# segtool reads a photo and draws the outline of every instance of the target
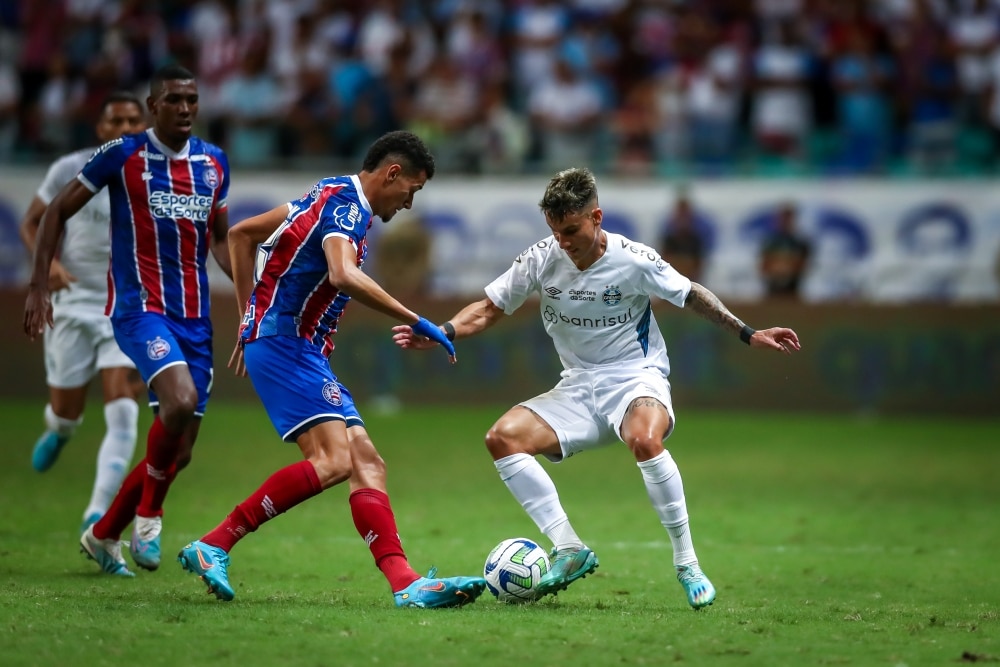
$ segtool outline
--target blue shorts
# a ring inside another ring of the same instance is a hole
[[[306,339],[292,336],[266,336],[246,344],[244,348],[244,361],[252,382],[276,431],[285,442],[295,442],[299,436],[320,423],[336,420],[344,421],[347,426],[364,426],[350,393],[337,379],[330,369],[329,362],[318,347]]]
[[[195,413],[199,417],[204,415],[213,382],[212,341],[212,327],[210,318],[173,319],[158,313],[139,313],[111,318],[115,339],[122,350],[133,362],[147,386],[165,368],[180,364],[187,365],[198,393],[198,402]],[[160,403],[150,387],[149,392],[150,406],[157,407]]]

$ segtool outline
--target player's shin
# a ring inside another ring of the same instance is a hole
[[[668,451],[664,450],[661,454],[649,460],[637,464],[641,471],[650,500],[672,543],[675,566],[691,564],[697,562],[697,558],[690,533],[688,515],[681,476],[678,468]]]
[[[136,425],[139,409],[137,403],[132,398],[120,398],[107,403],[104,407],[106,431],[98,452],[95,481],[90,500],[84,514],[85,521],[106,512],[114,496],[120,487],[133,455],[136,443],[137,431]]]

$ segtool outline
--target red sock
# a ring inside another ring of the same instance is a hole
[[[123,531],[134,518],[137,506],[142,495],[143,485],[146,475],[146,460],[142,459],[127,475],[104,516],[93,525],[93,535],[99,539],[105,539],[109,538],[118,539]]]
[[[398,592],[420,578],[408,563],[399,538],[396,524],[388,496],[384,493],[375,489],[367,488],[357,490],[350,494],[349,500],[356,529],[365,541],[371,551],[377,566],[386,578],[393,592]]]
[[[171,484],[176,475],[175,462],[183,434],[174,434],[167,431],[157,415],[152,424],[147,437],[146,462],[146,474],[143,484],[142,496],[136,509],[136,514],[145,517],[163,516],[162,505]]]
[[[221,524],[202,538],[203,542],[229,552],[238,541],[267,521],[318,494],[322,491],[322,485],[311,462],[307,460],[286,467],[276,472],[261,485],[258,490],[234,509]]]

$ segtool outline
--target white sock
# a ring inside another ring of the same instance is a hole
[[[51,404],[47,404],[44,410],[44,419],[47,430],[54,433],[60,438],[67,440],[71,438],[77,428],[83,421],[82,416],[74,420],[63,418],[55,414],[52,408]]]
[[[673,562],[675,566],[687,565],[698,562],[690,532],[686,504],[681,476],[678,468],[668,451],[664,450],[661,454],[645,462],[638,462],[651,502],[662,524],[668,533],[673,547]]]
[[[502,480],[513,495],[536,524],[539,530],[548,537],[556,548],[568,546],[585,546],[570,524],[567,516],[560,503],[556,487],[539,462],[532,456],[521,453],[501,458],[495,461],[495,466]]]
[[[85,519],[94,513],[104,515],[116,494],[129,467],[136,445],[139,408],[135,400],[128,398],[121,398],[108,402],[104,407],[106,431],[98,452],[94,485],[89,503],[84,513]]]

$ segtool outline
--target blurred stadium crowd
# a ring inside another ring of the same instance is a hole
[[[438,155],[442,172],[515,173],[582,163],[610,173],[717,175],[836,174],[941,175],[993,173],[1000,131],[1000,3],[996,0],[239,0],[0,0],[0,162],[38,162],[91,142],[95,112],[106,93],[123,87],[144,94],[148,77],[160,64],[174,59],[198,73],[201,95],[201,134],[225,147],[235,167],[308,165],[312,159],[353,165],[372,139],[389,129],[405,127],[424,135]]]

